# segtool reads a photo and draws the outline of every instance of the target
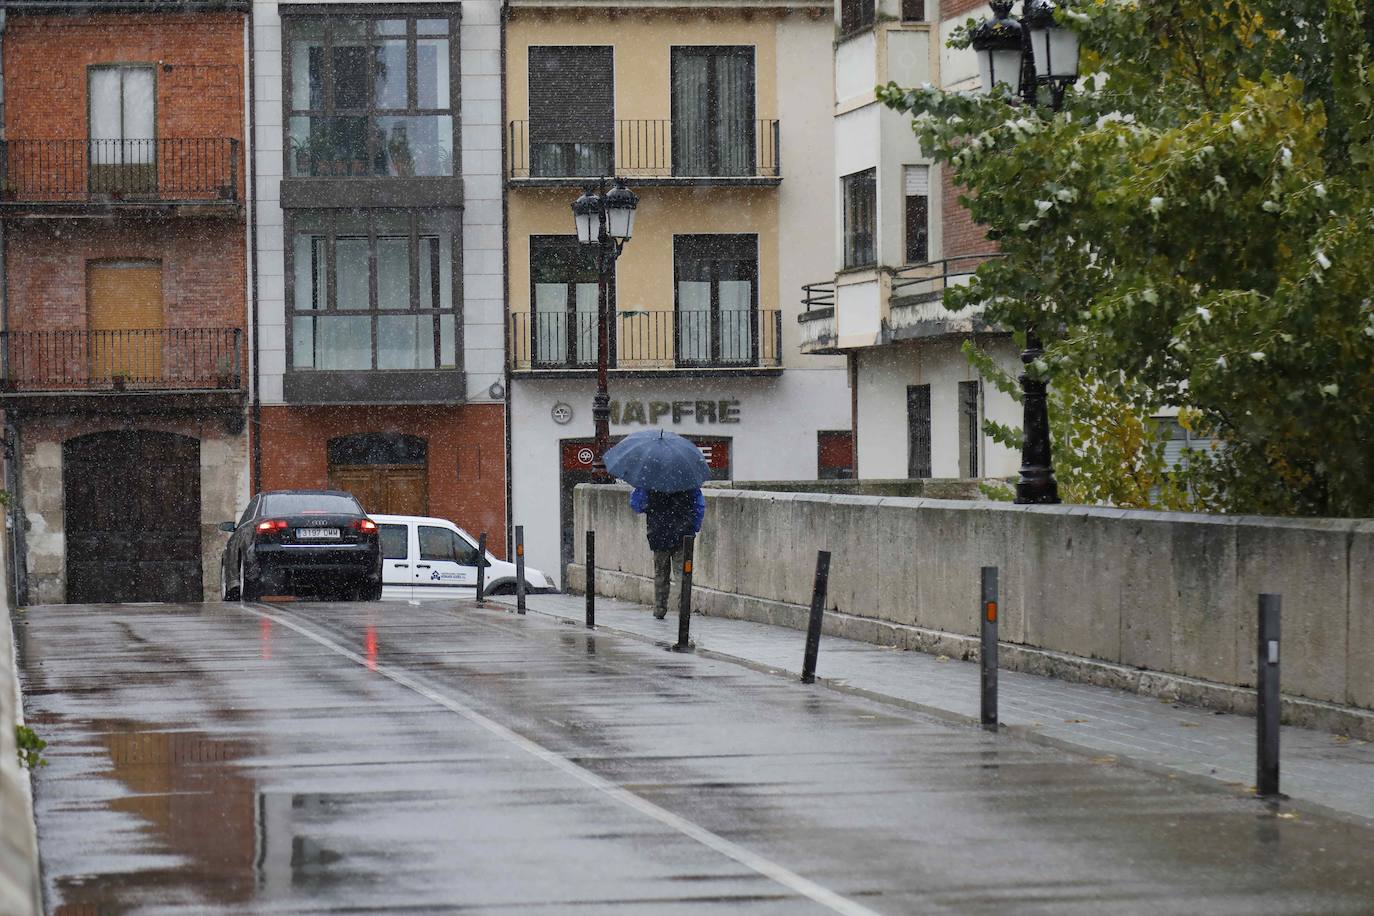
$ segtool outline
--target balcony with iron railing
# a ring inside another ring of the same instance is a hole
[[[117,394],[142,395],[165,393],[240,393],[243,389],[242,331],[237,328],[159,328],[151,329],[93,330],[23,330],[0,332],[5,371],[0,382],[0,396]]]
[[[0,140],[0,208],[57,211],[94,208],[165,208],[174,206],[237,210],[240,199],[239,140],[231,138],[172,138],[132,140],[74,139],[12,139]]]
[[[712,311],[635,310],[618,312],[609,333],[610,357],[609,368],[621,372],[776,370],[781,369],[781,313],[777,310],[741,309]],[[597,316],[595,311],[514,312],[510,316],[511,370],[518,373],[561,373],[588,374],[597,368]]]
[[[581,138],[532,140],[529,121],[511,121],[509,126],[510,176],[514,184],[539,185],[577,184],[590,178],[619,175],[643,184],[715,184],[774,185],[780,182],[780,122],[774,119],[696,122],[668,119],[615,120],[612,140]]]
[[[877,342],[884,343],[907,339],[979,332],[994,329],[982,321],[982,306],[972,306],[957,312],[949,312],[943,305],[944,292],[949,288],[967,284],[982,263],[1003,255],[992,252],[954,257],[896,268],[876,268],[887,298],[887,311]],[[808,354],[831,354],[841,352],[837,314],[838,282],[832,279],[803,286],[802,309],[797,318],[801,327],[801,351]]]

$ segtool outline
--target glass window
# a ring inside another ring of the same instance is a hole
[[[757,237],[753,235],[682,235],[674,237],[674,266],[676,293],[677,361],[680,365],[752,365],[756,362],[760,329],[757,302]]]
[[[610,46],[534,46],[529,49],[529,114],[528,137],[531,175],[551,177],[604,176],[612,172],[615,127],[614,108],[613,52]]]
[[[905,261],[909,264],[919,264],[929,262],[929,166],[906,166],[904,176],[905,206]]]
[[[876,263],[875,232],[876,224],[876,173],[875,168],[842,177],[844,208],[844,267],[849,268],[872,266]]]
[[[592,253],[573,236],[532,236],[531,240],[532,313],[530,328],[530,342],[535,364],[542,367],[594,365],[597,357],[597,326],[598,274]]]
[[[319,515],[337,514],[352,515],[364,515],[362,507],[353,497],[345,495],[321,494],[311,494],[269,493],[262,497],[262,516]]]
[[[841,0],[841,34],[848,35],[872,27],[875,19],[875,10],[876,0]]]
[[[419,544],[420,560],[459,562],[459,554],[456,548],[456,538],[450,529],[433,526],[417,525]]]
[[[449,19],[366,18],[362,15],[351,18],[284,17],[289,52],[284,80],[290,102],[288,168],[290,176],[449,176],[453,174],[452,61],[453,53]]]
[[[383,524],[379,526],[380,544],[384,559],[399,560],[404,560],[408,558],[408,536],[407,525]]]
[[[453,261],[457,216],[399,211],[376,211],[292,217],[291,349],[293,370],[419,369],[453,368],[458,364]]]
[[[672,52],[672,131],[673,175],[687,177],[755,175],[754,51],[752,47],[730,46],[726,47],[673,47]]]

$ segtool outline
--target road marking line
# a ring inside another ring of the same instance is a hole
[[[243,608],[254,615],[271,620],[362,666],[371,670],[439,705],[591,787],[623,805],[645,815],[799,894],[838,913],[848,916],[879,916],[876,912],[844,897],[792,871],[607,780],[551,750],[519,734],[490,718],[430,688],[386,664],[373,662],[326,637],[277,615],[243,604]]]

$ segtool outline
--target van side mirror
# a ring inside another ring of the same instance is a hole
[[[231,521],[220,522],[216,527],[220,531],[226,533],[233,533],[236,529],[236,524]]]

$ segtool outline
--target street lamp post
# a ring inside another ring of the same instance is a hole
[[[1026,105],[1040,106],[1040,88],[1048,88],[1048,107],[1057,112],[1061,109],[1066,89],[1078,79],[1079,44],[1077,34],[1058,25],[1051,0],[1026,0],[1021,21],[1011,16],[1012,0],[991,0],[994,17],[979,24],[971,36],[972,46],[978,55],[983,88],[990,92],[997,84],[1006,84]],[[1030,367],[1043,357],[1043,348],[1035,326],[1026,327],[1026,346],[1020,357],[1024,368],[1019,378],[1023,399],[1023,433],[1022,464],[1016,490],[1016,504],[1056,504],[1060,502],[1053,470],[1045,381],[1031,377]]]
[[[608,289],[615,263],[632,234],[638,199],[621,178],[615,178],[611,189],[607,192],[604,178],[597,185],[589,186],[572,205],[579,244],[596,246],[598,277],[597,384],[592,410],[595,442],[594,476],[598,482],[608,482],[610,478],[605,471],[604,456],[609,446],[610,403],[608,389],[609,351],[609,300]]]

